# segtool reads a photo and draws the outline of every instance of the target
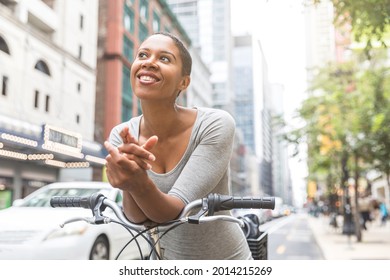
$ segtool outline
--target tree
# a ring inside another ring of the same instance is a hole
[[[334,192],[334,186],[339,185],[348,193],[348,177],[353,177],[355,182],[355,215],[356,233],[359,241],[361,241],[361,232],[358,219],[358,190],[360,178],[370,169],[375,168],[387,175],[389,181],[390,162],[390,127],[386,124],[390,123],[390,83],[388,78],[389,70],[374,60],[365,69],[358,63],[331,64],[319,70],[312,82],[307,99],[303,101],[298,111],[298,117],[304,121],[304,126],[290,132],[287,139],[296,144],[307,140],[308,154],[309,180],[321,180],[327,182],[328,193]],[[349,195],[347,194],[345,199],[349,199]]]
[[[329,0],[332,2],[335,9],[335,17],[334,22],[336,26],[340,27],[350,23],[354,37],[357,42],[363,42],[366,44],[365,48],[367,56],[371,56],[370,52],[373,48],[375,42],[379,42],[384,48],[387,48],[386,41],[390,39],[390,0]],[[315,5],[326,0],[306,0]]]
[[[362,117],[366,120],[362,129],[364,132],[365,145],[364,154],[366,161],[371,162],[371,167],[385,174],[389,188],[390,186],[390,129],[389,125],[390,121],[390,68],[380,67],[379,69],[367,71],[362,75],[359,87],[362,91],[362,95],[366,98],[364,102],[371,105],[361,112]]]

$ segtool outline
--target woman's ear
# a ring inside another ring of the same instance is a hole
[[[191,79],[189,75],[187,75],[183,77],[179,86],[179,90],[182,91],[184,90],[189,86],[190,82]]]

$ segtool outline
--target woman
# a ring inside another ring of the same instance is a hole
[[[177,37],[167,33],[156,33],[147,38],[139,48],[131,68],[131,82],[134,93],[140,100],[143,114],[117,126],[112,130],[109,141],[104,143],[109,153],[106,164],[108,179],[113,186],[123,190],[124,198],[123,202],[125,215],[133,222],[140,223],[150,220],[158,223],[175,219],[188,202],[207,196],[210,192],[225,194],[229,194],[229,161],[231,156],[235,125],[233,118],[225,111],[208,108],[189,108],[178,106],[176,102],[177,96],[189,86],[192,60],[188,51]],[[251,259],[251,254],[242,231],[237,224],[225,222],[214,222],[198,225],[186,224],[178,227],[164,236],[161,241],[161,246],[164,250],[164,258],[171,259]],[[229,211],[220,214],[230,215]]]

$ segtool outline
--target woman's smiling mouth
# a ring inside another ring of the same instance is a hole
[[[158,81],[156,79],[150,76],[143,76],[145,75],[139,77],[139,78],[141,81],[152,82]]]
[[[160,81],[160,79],[154,74],[150,72],[142,72],[138,74],[137,77],[138,78],[140,82],[145,83],[154,83]]]

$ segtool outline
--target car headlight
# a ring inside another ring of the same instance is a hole
[[[49,233],[44,240],[48,240],[63,237],[75,235],[83,235],[86,231],[88,229],[88,225],[86,224],[80,224],[78,225],[70,225],[72,226],[67,225],[63,228],[56,229]]]

